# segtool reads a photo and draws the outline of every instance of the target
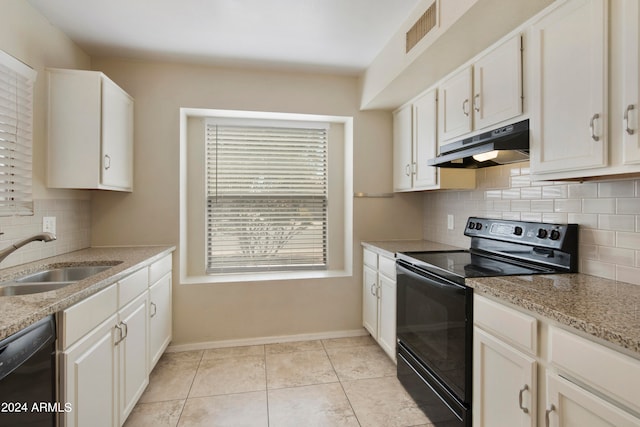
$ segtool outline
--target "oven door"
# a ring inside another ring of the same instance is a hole
[[[464,404],[470,406],[472,394],[472,289],[437,277],[398,260],[397,265],[397,336],[399,343],[421,363],[423,368],[439,381],[453,395]]]

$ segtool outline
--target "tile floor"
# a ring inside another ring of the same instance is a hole
[[[172,353],[165,353],[152,373],[149,385],[124,427],[151,426],[184,426],[229,427],[258,426],[271,427],[302,426],[389,427],[430,426],[429,421],[404,390],[395,376],[395,366],[370,336],[335,339]]]

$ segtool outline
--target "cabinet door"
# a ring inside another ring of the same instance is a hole
[[[533,173],[539,173],[586,169],[605,166],[607,162],[607,112],[606,108],[607,92],[607,2],[603,0],[570,0],[554,10],[532,26],[531,38],[533,67],[530,74],[533,82],[531,97],[532,108],[531,117],[531,168]]]
[[[394,360],[396,359],[396,281],[381,274],[379,277],[379,287],[378,289],[380,302],[379,309],[379,333],[378,342],[385,352]]]
[[[113,82],[105,78],[102,82],[102,138],[101,185],[126,189],[132,189],[133,140],[133,100]]]
[[[412,174],[413,170],[412,149],[412,111],[411,106],[406,106],[401,109],[394,112],[393,121],[393,155],[394,191],[410,190],[412,186]]]
[[[545,414],[547,427],[580,427],[584,426],[595,427],[640,427],[640,419],[626,412],[584,389],[556,375],[547,375],[547,404]]]
[[[378,300],[377,293],[378,279],[377,271],[370,268],[371,267],[364,266],[363,271],[363,326],[367,329],[374,339],[378,339]]]
[[[518,36],[506,42],[490,52],[474,63],[473,71],[474,75],[473,84],[474,95],[472,100],[474,126],[476,130],[484,128],[522,114],[522,58],[521,49],[522,38]]]
[[[119,311],[119,326],[122,334],[117,345],[119,358],[119,409],[120,422],[122,425],[135,405],[148,383],[147,354],[147,319],[148,309],[147,292]]]
[[[473,382],[473,427],[536,427],[536,401],[537,397],[536,376],[536,361],[483,331],[474,327]]]
[[[623,12],[623,32],[622,51],[624,55],[623,72],[623,100],[622,104],[623,112],[622,122],[623,148],[623,163],[628,164],[640,164],[640,30],[640,9],[638,0],[624,0],[622,4]]]
[[[437,156],[437,90],[433,89],[422,96],[413,103],[414,132],[413,145],[413,157],[415,165],[415,172],[413,184],[414,188],[431,187],[437,186],[438,168],[427,165],[428,160]]]
[[[149,306],[149,371],[151,371],[158,361],[171,340],[172,334],[172,299],[172,287],[171,274],[170,272],[149,288],[150,301]]]
[[[64,426],[69,427],[98,426],[111,427],[118,425],[117,406],[117,355],[114,343],[114,327],[117,321],[117,316],[113,315],[81,340],[62,353],[63,384],[61,401],[72,404],[72,411],[64,414]]]
[[[454,138],[469,132],[472,130],[472,117],[471,113],[472,109],[471,101],[472,91],[472,68],[468,67],[450,77],[439,85],[438,90],[439,95],[438,114],[438,123],[439,141],[440,145]]]

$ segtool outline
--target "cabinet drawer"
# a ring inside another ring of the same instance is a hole
[[[550,362],[557,366],[561,372],[565,372],[581,382],[594,387],[612,397],[617,401],[636,411],[640,411],[640,402],[638,398],[640,394],[640,361],[564,330],[553,327],[550,330]]]
[[[119,297],[118,298],[118,306],[122,307],[139,295],[143,292],[147,290],[149,283],[149,269],[143,268],[123,279],[118,282]]]
[[[474,323],[480,327],[534,355],[537,353],[537,320],[533,317],[481,296],[474,295]]]
[[[363,263],[368,266],[372,267],[373,269],[377,269],[378,267],[378,256],[375,252],[365,249],[363,251]]]
[[[66,349],[83,336],[116,312],[118,308],[118,294],[116,284],[109,287],[91,296],[62,312],[62,348]]]
[[[379,261],[378,269],[380,273],[395,281],[396,278],[395,259],[388,258],[383,256],[379,256],[378,263]]]
[[[163,277],[164,275],[172,270],[172,255],[168,255],[160,260],[155,262],[149,266],[149,283],[150,285],[155,283]]]

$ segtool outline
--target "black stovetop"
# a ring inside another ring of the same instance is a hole
[[[398,256],[416,267],[435,275],[446,277],[457,282],[461,282],[466,278],[489,277],[516,275],[524,275],[552,273],[554,269],[517,264],[472,253],[467,250],[459,251],[433,252],[406,252]]]

